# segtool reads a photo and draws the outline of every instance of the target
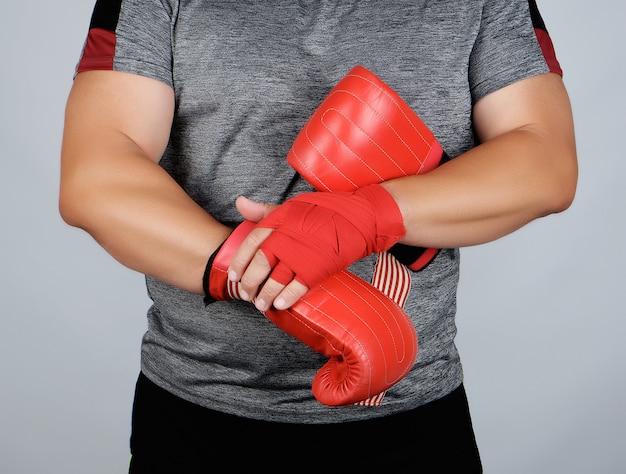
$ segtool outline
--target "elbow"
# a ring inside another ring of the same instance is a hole
[[[544,215],[555,214],[563,212],[570,208],[574,201],[575,195],[575,186],[561,186],[558,192],[555,192],[552,198],[548,207],[548,211]]]
[[[78,204],[81,200],[64,184],[62,184],[60,189],[58,203],[58,207],[59,213],[63,221],[67,224],[74,227],[80,227],[80,207]]]
[[[58,211],[63,221],[70,226],[85,229],[87,225],[87,219],[89,214],[88,209],[88,193],[89,189],[85,189],[85,186],[80,185],[79,180],[73,179],[62,174],[58,199]]]
[[[547,200],[548,204],[548,210],[547,214],[563,212],[570,208],[574,201],[576,194],[578,178],[578,168],[576,162],[575,152],[569,161],[567,166],[563,166],[561,170],[557,173]]]
[[[76,160],[71,160],[70,157],[62,156],[61,173],[58,198],[58,211],[63,221],[70,226],[85,230],[92,225],[95,217],[101,209],[106,195],[106,187],[103,187],[102,168],[91,164],[75,165]]]
[[[559,196],[558,200],[556,201],[555,212],[561,212],[565,211],[570,208],[574,201],[576,193],[576,180],[561,187],[563,187],[563,189]]]

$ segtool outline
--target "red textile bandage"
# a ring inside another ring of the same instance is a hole
[[[305,193],[288,200],[257,224],[257,227],[275,229],[260,247],[274,270],[270,277],[283,284],[287,284],[292,278],[311,288],[359,259],[376,252],[385,251],[406,234],[401,213],[393,197],[380,185],[374,184],[349,192]]]

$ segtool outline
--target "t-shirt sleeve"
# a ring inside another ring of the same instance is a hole
[[[545,59],[550,71],[563,77],[563,71],[556,55],[555,49],[552,41],[544,21],[539,10],[535,0],[529,0],[529,5],[531,17],[535,33],[544,58]]]
[[[550,71],[561,72],[553,47],[546,30],[534,0],[486,0],[484,3],[482,21],[470,59],[469,75],[470,85],[474,102],[497,90],[520,80]]]
[[[158,80],[172,86],[172,46],[171,35],[174,11],[171,2],[164,0],[97,0],[93,12],[87,37],[75,73],[93,70],[112,70],[138,74]]]

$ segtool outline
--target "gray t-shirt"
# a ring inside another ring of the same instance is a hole
[[[549,71],[534,34],[527,0],[311,1],[101,0],[96,8],[90,31],[100,30],[101,53],[95,54],[87,47],[77,70],[111,69],[144,75],[167,83],[175,90],[176,108],[170,143],[160,163],[196,202],[219,220],[233,226],[241,220],[233,202],[238,195],[274,204],[311,188],[300,179],[293,183],[294,172],[284,159],[297,133],[331,88],[356,64],[363,65],[387,83],[420,115],[452,158],[476,145],[471,121],[473,104],[488,94],[521,79]],[[142,343],[142,371],[158,385],[191,402],[228,413],[265,420],[306,423],[327,423],[381,416],[411,409],[452,392],[462,381],[462,368],[454,342],[459,249],[443,249],[429,266],[412,276],[411,291],[405,308],[419,334],[419,355],[413,370],[387,393],[380,407],[326,407],[311,394],[311,380],[327,359],[278,329],[248,302],[217,302],[205,307],[203,298],[147,277],[147,288],[153,304],[148,313],[148,329]],[[369,282],[373,270],[374,256],[357,262],[349,269]]]

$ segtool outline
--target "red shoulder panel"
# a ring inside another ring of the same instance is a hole
[[[77,70],[79,73],[84,71],[93,70],[112,70],[114,59],[116,43],[115,32],[99,28],[92,28],[89,32],[87,39]]]

